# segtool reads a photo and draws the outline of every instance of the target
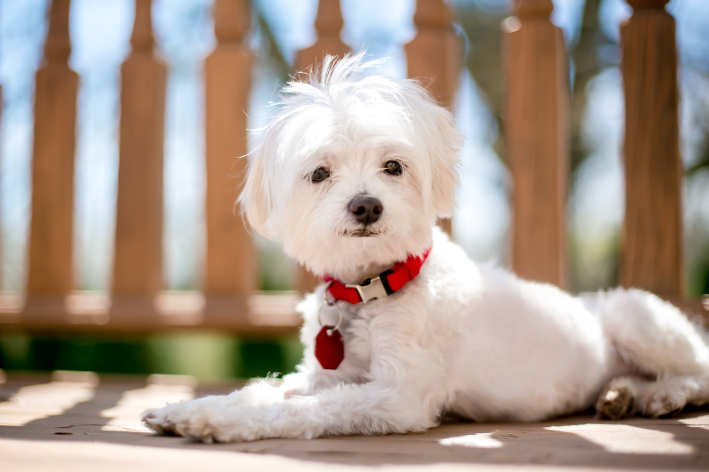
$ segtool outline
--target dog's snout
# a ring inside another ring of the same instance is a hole
[[[359,195],[352,199],[348,206],[349,210],[353,215],[357,221],[365,225],[371,224],[377,221],[383,212],[383,205],[381,201],[375,197],[367,195]]]

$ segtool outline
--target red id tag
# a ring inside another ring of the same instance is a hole
[[[337,369],[344,358],[344,345],[341,334],[338,330],[333,330],[335,326],[323,326],[315,340],[315,356],[323,368],[331,370]],[[328,334],[328,330],[334,331]]]

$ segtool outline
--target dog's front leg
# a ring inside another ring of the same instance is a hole
[[[272,404],[250,405],[218,405],[211,403],[204,403],[182,422],[177,425],[177,432],[182,435],[206,442],[228,442],[249,441],[268,438],[311,438],[330,435],[397,433],[423,430],[436,424],[440,404],[432,395],[405,389],[400,386],[375,381],[365,384],[354,384],[342,385],[325,390],[313,396],[294,396]]]
[[[160,434],[180,434],[186,423],[192,421],[198,421],[203,415],[224,412],[239,406],[247,408],[251,408],[272,405],[280,402],[295,392],[306,392],[313,389],[313,375],[305,373],[293,373],[284,377],[283,382],[277,382],[270,379],[261,379],[247,386],[228,395],[210,396],[188,401],[166,405],[165,407],[146,410],[141,416],[144,423],[151,429]]]

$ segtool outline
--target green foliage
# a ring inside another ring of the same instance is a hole
[[[263,377],[271,373],[288,373],[294,370],[302,355],[302,347],[296,337],[286,337],[278,339],[264,339],[242,338],[225,334],[200,332],[194,333],[172,333],[144,336],[94,336],[88,335],[32,336],[20,332],[10,333],[0,333],[0,368],[7,370],[23,370],[44,371],[63,370],[92,371],[100,373],[145,375],[153,373],[191,375],[202,381],[216,381],[239,378]]]

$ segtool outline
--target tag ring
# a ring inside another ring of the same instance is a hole
[[[337,300],[331,303],[327,296],[328,290],[333,281],[328,281],[323,292],[323,299],[324,303],[319,307],[318,312],[318,322],[320,326],[324,326],[320,319],[320,315],[323,307],[326,305],[330,307],[335,306],[338,308],[339,319],[337,323],[334,327],[328,329],[328,335],[332,335],[333,332],[338,329],[342,322],[343,318],[342,308],[337,304]]]

